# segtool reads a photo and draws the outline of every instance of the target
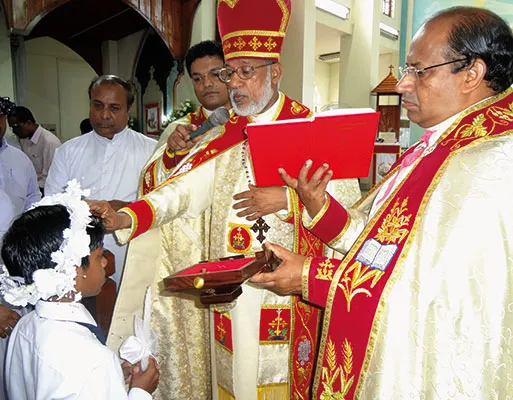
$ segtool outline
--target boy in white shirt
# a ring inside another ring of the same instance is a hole
[[[123,374],[118,357],[102,343],[101,331],[90,314],[79,301],[81,297],[96,296],[106,279],[104,269],[106,261],[102,254],[104,230],[100,220],[90,216],[88,205],[81,198],[85,193],[72,181],[66,192],[44,198],[35,208],[28,211],[15,220],[5,235],[1,255],[12,278],[5,278],[0,285],[0,289],[5,300],[14,305],[24,306],[29,303],[35,306],[34,310],[20,319],[11,334],[6,357],[5,381],[9,398],[18,400],[69,399],[151,399],[151,393],[156,389],[159,378],[158,366],[154,358],[150,358],[146,372],[138,366],[130,369],[125,378],[130,384],[130,392],[126,392]],[[16,277],[20,277],[22,283],[16,281]]]

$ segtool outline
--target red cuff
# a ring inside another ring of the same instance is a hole
[[[130,214],[132,218],[132,233],[129,239],[130,240],[146,232],[151,229],[154,223],[155,218],[155,214],[153,208],[150,203],[145,200],[146,199],[141,199],[130,204],[120,210],[126,212]]]
[[[176,157],[174,152],[171,152],[166,146],[166,149],[162,156],[162,160],[164,168],[168,171],[169,171],[176,167],[179,161]]]
[[[346,230],[350,222],[350,218],[347,210],[330,195],[327,200],[328,204],[325,209],[321,210],[320,215],[316,216],[310,225],[305,227],[313,234],[326,244],[330,244],[339,239]]]

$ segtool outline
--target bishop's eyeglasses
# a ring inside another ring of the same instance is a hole
[[[234,73],[236,73],[238,77],[242,80],[247,80],[253,77],[256,72],[256,69],[268,66],[277,63],[274,61],[272,62],[267,62],[267,63],[255,66],[245,65],[235,68],[228,67],[224,67],[218,70],[218,76],[221,81],[225,83],[229,83],[232,78]]]
[[[436,68],[442,66],[452,64],[458,62],[467,61],[467,58],[463,58],[454,60],[430,66],[420,69],[418,69],[412,66],[401,66],[398,68],[401,79],[402,78],[408,75],[412,76],[416,80],[420,79],[424,74],[428,70]]]

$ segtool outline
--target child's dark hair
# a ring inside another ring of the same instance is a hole
[[[55,264],[51,259],[51,254],[59,249],[63,241],[63,231],[70,227],[70,217],[66,207],[59,205],[40,206],[24,213],[17,218],[4,236],[1,252],[2,258],[11,276],[19,276],[24,278],[27,285],[33,283],[32,276],[34,270],[54,268]],[[91,252],[103,245],[104,227],[99,218],[92,216],[92,220],[86,230],[91,239],[89,248]],[[81,266],[86,269],[89,265],[89,255],[81,259]]]

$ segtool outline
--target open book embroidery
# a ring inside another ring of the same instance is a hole
[[[383,271],[387,268],[398,249],[397,244],[383,244],[372,238],[367,240],[366,240],[356,257],[356,260],[369,267]]]

